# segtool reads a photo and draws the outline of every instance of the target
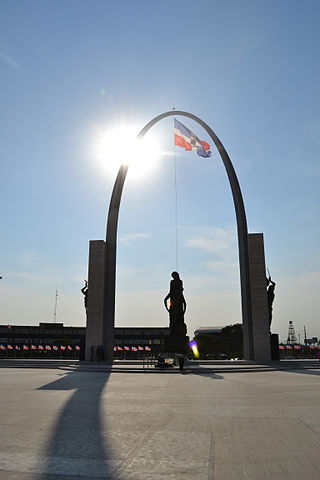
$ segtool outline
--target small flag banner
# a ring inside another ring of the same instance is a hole
[[[59,349],[59,347],[55,345],[54,344],[52,348],[54,351],[58,351]]]
[[[25,351],[29,350],[29,346],[25,345],[23,345],[23,350]]]
[[[45,349],[48,351],[52,350],[51,349],[51,346],[47,345],[46,345]]]
[[[125,351],[129,351],[130,349],[130,347],[126,346],[124,348]]]
[[[301,349],[301,346],[300,345],[296,345],[293,347],[297,350]]]
[[[61,351],[63,351],[67,348],[65,346],[60,346]]]
[[[117,347],[114,347],[113,350],[116,351],[117,351]]]
[[[0,350],[6,350],[6,347],[5,346],[1,344],[0,346]]]
[[[16,345],[15,348],[15,350],[20,350],[20,346]]]
[[[77,351],[80,351],[80,346],[75,346],[75,350]]]
[[[122,351],[124,349],[120,346],[118,346],[117,349],[118,351]]]
[[[67,351],[72,351],[72,348],[69,344],[67,348],[69,350]]]
[[[12,350],[13,348],[13,346],[9,344],[8,343],[7,348],[8,350]]]
[[[147,351],[151,351],[151,348],[149,346],[145,346],[145,350]]]
[[[292,347],[288,345],[286,347],[287,351],[288,350],[292,349]]]
[[[285,348],[285,346],[283,345],[279,345],[279,349],[281,350],[284,350]]]
[[[37,346],[33,345],[31,345],[31,350],[37,350]]]
[[[144,351],[144,348],[142,346],[138,346],[138,350],[140,351]]]
[[[39,345],[38,348],[38,350],[42,351],[44,347],[41,345]]]
[[[139,350],[134,346],[131,347],[132,351],[134,351],[135,352]]]

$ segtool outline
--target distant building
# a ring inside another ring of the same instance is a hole
[[[214,335],[221,334],[222,330],[223,330],[224,326],[211,326],[209,327],[200,327],[194,331],[194,336],[201,335],[199,334]]]
[[[63,323],[39,323],[39,326],[9,325],[0,325],[0,356],[3,357],[32,357],[59,358],[75,358],[84,359],[86,327],[78,327],[64,326]],[[138,357],[143,355],[146,351],[155,353],[165,351],[166,340],[169,335],[170,328],[166,327],[115,327],[114,344],[115,348],[114,357]],[[44,348],[39,350],[39,345]],[[57,350],[52,347],[58,347]]]
[[[317,337],[314,337],[310,338],[306,338],[305,341],[305,345],[306,345],[318,344],[318,339]]]

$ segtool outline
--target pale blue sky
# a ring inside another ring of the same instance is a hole
[[[80,290],[87,271],[88,240],[105,238],[105,221],[114,178],[99,169],[92,151],[102,129],[125,122],[137,126],[137,132],[153,117],[174,107],[192,112],[210,125],[224,143],[236,170],[245,202],[249,232],[264,232],[266,260],[276,284],[273,330],[285,338],[289,319],[293,321],[297,333],[302,333],[305,324],[309,335],[320,336],[318,286],[320,282],[319,240],[319,152],[320,148],[319,75],[320,6],[318,1],[204,1],[129,0],[125,1],[22,1],[2,0],[0,7],[0,90],[1,206],[1,323],[32,324],[53,319],[55,287],[59,290],[57,320],[70,325],[85,325],[85,318]],[[200,159],[196,154],[177,151],[179,219],[179,270],[184,281],[188,310],[186,318],[190,336],[199,325],[224,325],[241,321],[235,217],[229,185],[219,156],[213,147],[211,159]],[[167,118],[153,129],[165,151],[152,175],[138,183],[128,176],[120,212],[118,267],[117,325],[166,325],[168,320],[163,302],[175,264],[174,175],[173,121]],[[211,142],[198,125],[187,119],[179,118],[202,139]]]

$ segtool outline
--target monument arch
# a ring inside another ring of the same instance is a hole
[[[139,140],[156,124],[164,118],[172,116],[182,116],[190,118],[202,126],[206,131],[214,143],[219,153],[227,173],[232,193],[236,215],[240,274],[243,331],[244,341],[244,358],[248,360],[254,360],[254,346],[252,316],[252,307],[248,237],[247,223],[243,199],[239,183],[233,166],[229,156],[221,141],[210,127],[202,120],[189,112],[179,111],[168,111],[154,118],[143,128],[137,136]],[[102,329],[102,337],[107,362],[112,363],[114,335],[115,296],[116,274],[116,258],[118,217],[122,193],[128,166],[123,164],[120,168],[113,189],[108,213],[105,252],[104,285],[104,295]]]

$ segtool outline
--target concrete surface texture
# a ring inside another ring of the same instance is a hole
[[[68,370],[63,367],[59,369],[0,368],[1,395],[0,479],[13,480],[68,480],[83,479],[144,480],[184,479],[213,480],[318,479],[320,466],[320,372],[308,370],[257,372],[231,372],[192,374],[114,372],[110,374],[103,372]]]

